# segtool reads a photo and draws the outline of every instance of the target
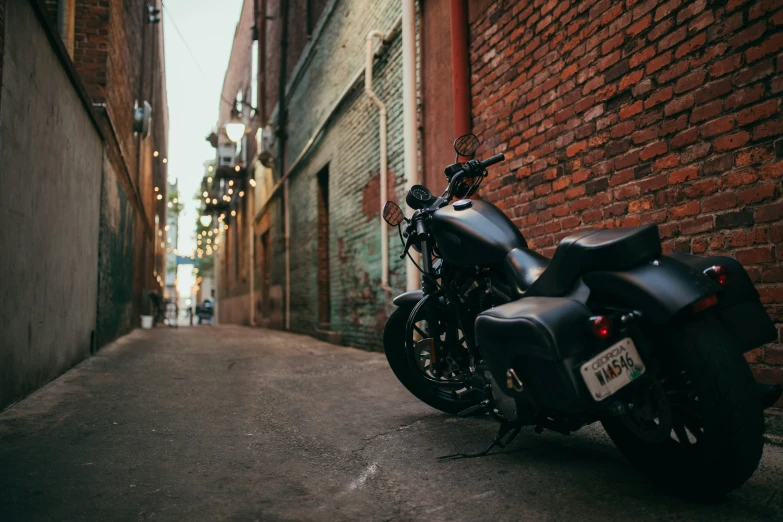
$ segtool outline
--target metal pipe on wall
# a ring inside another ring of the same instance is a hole
[[[281,15],[281,49],[278,94],[278,170],[280,178],[285,178],[284,191],[285,234],[285,276],[286,294],[285,298],[286,304],[286,329],[290,331],[290,244],[289,187],[288,180],[285,174],[285,145],[287,121],[287,110],[285,96],[287,72],[288,22],[288,1],[282,1],[280,5]]]
[[[418,182],[418,150],[417,135],[418,131],[417,114],[416,59],[416,27],[415,0],[402,0],[402,51],[403,73],[403,112],[404,134],[404,169],[406,180],[406,191]],[[409,258],[406,262],[406,289],[411,290],[419,288],[421,283],[419,273]]]
[[[75,24],[75,0],[60,0],[58,3],[58,30],[64,45],[70,57],[73,58],[74,50]]]
[[[373,46],[374,39],[378,38],[385,42],[388,36],[376,30],[369,32],[366,38],[365,90],[368,96],[379,109],[380,169],[380,201],[379,222],[381,233],[381,243],[382,271],[381,285],[384,290],[391,291],[389,281],[388,227],[382,216],[383,207],[388,198],[387,189],[387,113],[385,104],[376,96],[372,86],[374,57]]]
[[[452,79],[455,127],[455,137],[471,133],[471,106],[469,85],[469,54],[468,39],[467,0],[451,0],[450,10],[451,45],[452,67]]]
[[[249,264],[248,268],[249,272],[249,326],[255,326],[254,311],[255,311],[254,282],[255,263],[254,242],[254,233],[255,225],[252,217],[252,213],[254,206],[255,192],[249,184],[246,190],[247,203],[245,208],[249,209],[244,214],[247,224],[248,232]]]
[[[286,285],[285,291],[286,295],[286,329],[290,330],[291,326],[290,315],[291,306],[290,308],[290,217],[289,194],[289,180],[287,177],[284,183],[284,212],[285,216],[284,227],[285,253],[285,267],[286,275],[285,279]]]

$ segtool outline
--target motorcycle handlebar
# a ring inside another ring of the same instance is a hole
[[[485,168],[498,163],[504,161],[505,157],[503,153],[499,153],[485,160],[481,160],[481,166]]]
[[[442,195],[438,200],[439,202],[445,200],[446,201],[450,200],[453,194],[454,188],[459,180],[467,174],[465,170],[461,169],[452,176],[446,189]],[[479,162],[482,169],[486,169],[488,167],[501,162],[505,160],[504,153],[500,153]]]

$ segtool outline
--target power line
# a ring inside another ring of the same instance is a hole
[[[188,44],[176,23],[171,13],[167,8],[166,4],[162,4],[163,9],[165,10],[171,23],[196,66],[206,80],[210,79],[199,63],[198,60]],[[234,106],[234,102],[228,100],[221,93],[220,98],[230,106]]]

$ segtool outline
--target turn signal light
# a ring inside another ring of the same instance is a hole
[[[723,265],[714,265],[704,270],[704,274],[708,276],[720,286],[726,286],[729,282],[729,272],[727,267]]]
[[[693,309],[694,313],[698,313],[711,307],[717,304],[718,300],[717,295],[713,295],[696,302],[693,305]]]
[[[613,333],[613,328],[612,319],[607,316],[597,316],[590,319],[592,332],[595,337],[602,340],[609,339]]]

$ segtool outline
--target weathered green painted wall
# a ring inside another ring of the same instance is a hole
[[[389,234],[390,281],[394,291],[389,293],[381,289],[380,175],[379,111],[364,94],[362,81],[356,89],[345,99],[316,146],[292,176],[290,189],[291,231],[291,328],[298,331],[314,332],[318,324],[317,174],[327,165],[329,170],[329,278],[331,309],[331,330],[341,332],[343,344],[369,349],[380,349],[383,325],[391,310],[390,296],[405,290],[404,264],[398,259],[399,240],[394,229]],[[401,15],[399,2],[374,2],[340,1],[329,18],[317,43],[318,50],[299,65],[305,68],[290,94],[290,112],[288,157],[296,157],[326,112],[364,63],[364,37],[371,30],[389,31]],[[403,187],[402,76],[401,36],[398,32],[374,67],[374,91],[387,106],[389,197],[398,201]],[[284,247],[276,244],[274,282],[284,285]]]
[[[97,318],[97,347],[101,346],[130,331],[132,327],[133,269],[133,230],[135,218],[133,207],[129,203],[125,192],[117,180],[117,176],[109,161],[104,161],[104,169],[101,186],[100,230],[98,260],[99,280]]]

